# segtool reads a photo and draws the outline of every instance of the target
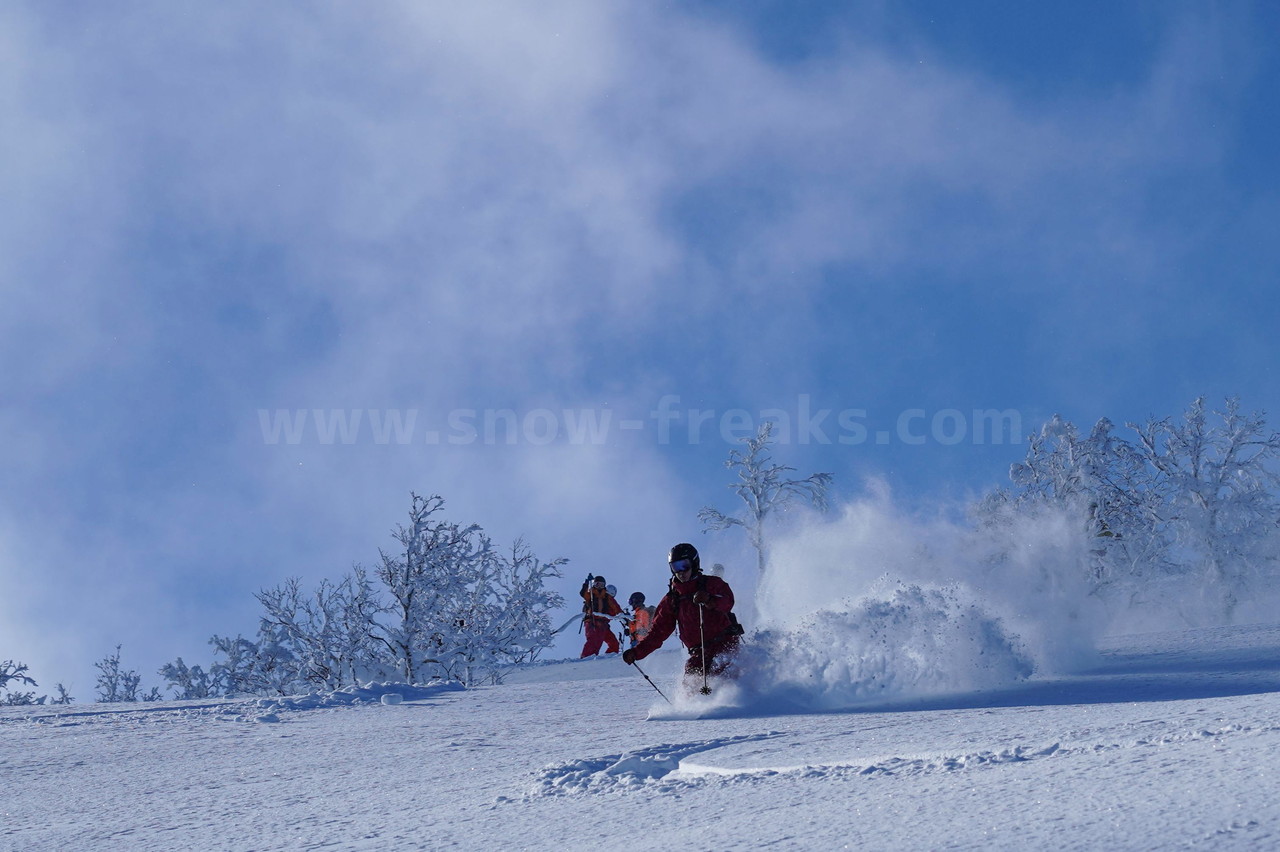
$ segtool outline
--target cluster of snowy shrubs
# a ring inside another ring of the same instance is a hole
[[[551,613],[564,605],[563,597],[545,586],[547,579],[560,576],[564,558],[544,563],[519,539],[507,551],[499,551],[478,525],[462,525],[442,518],[443,498],[413,495],[408,525],[397,526],[395,550],[380,550],[380,561],[371,571],[358,565],[338,581],[323,580],[308,593],[296,577],[255,595],[264,609],[255,638],[215,636],[210,640],[217,658],[207,669],[178,659],[159,670],[176,698],[199,698],[240,694],[285,695],[352,687],[366,680],[391,679],[410,684],[449,679],[469,685],[499,679],[502,668],[533,659],[552,642]]]
[[[1086,593],[1106,603],[1113,612],[1139,613],[1143,610],[1172,609],[1188,623],[1227,622],[1267,615],[1252,608],[1271,597],[1280,563],[1280,504],[1275,466],[1280,449],[1280,435],[1267,431],[1262,414],[1242,412],[1238,399],[1230,398],[1221,411],[1207,412],[1203,398],[1195,401],[1179,421],[1171,418],[1126,425],[1131,435],[1123,438],[1108,419],[1101,419],[1087,435],[1056,415],[1030,441],[1025,461],[1011,468],[1013,487],[992,493],[975,508],[979,530],[995,541],[1005,538],[1004,553],[1017,551],[1016,531],[1029,517],[1052,512],[1074,518],[1085,546],[1080,561]]]
[[[336,582],[325,578],[309,592],[297,577],[255,594],[263,609],[256,636],[213,636],[214,661],[207,667],[178,658],[158,671],[177,700],[246,695],[294,695],[345,689],[381,679],[413,684],[452,680],[467,685],[498,680],[506,666],[531,661],[553,641],[552,613],[564,606],[563,596],[545,586],[549,579],[560,577],[564,559],[541,561],[521,539],[500,551],[478,524],[462,525],[442,518],[443,498],[413,495],[408,524],[396,526],[394,550],[379,550],[379,561],[372,570],[358,565]],[[120,647],[97,663],[97,700],[103,702],[156,701],[164,697],[159,687],[143,688],[139,674],[122,665]],[[36,686],[25,664],[8,661],[0,666],[0,691],[9,685]],[[43,703],[49,699],[32,691],[11,691],[0,697],[0,703],[19,704]],[[56,704],[74,701],[60,686]]]

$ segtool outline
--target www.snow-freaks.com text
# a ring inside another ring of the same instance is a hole
[[[262,438],[265,444],[376,445],[602,445],[626,436],[650,436],[660,445],[683,443],[694,445],[717,441],[734,444],[756,435],[763,424],[772,423],[771,441],[778,444],[823,445],[951,445],[1017,444],[1023,440],[1021,414],[1015,409],[977,408],[905,409],[889,417],[872,417],[865,408],[816,408],[808,395],[799,395],[793,409],[767,408],[752,412],[738,407],[722,410],[683,406],[679,396],[667,395],[643,416],[622,417],[611,407],[584,408],[456,408],[428,425],[422,411],[415,408],[333,408],[257,409]]]

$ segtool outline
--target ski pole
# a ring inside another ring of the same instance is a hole
[[[666,700],[668,704],[672,704],[669,698],[668,699],[657,686],[641,668],[634,661],[630,664],[634,666],[658,693],[662,697]]]
[[[591,602],[591,586],[594,578],[593,574],[589,573],[585,583],[585,589],[583,609],[583,615],[580,623],[579,630],[580,634],[584,632],[588,615],[592,611]]]
[[[712,692],[708,684],[708,663],[706,653],[705,637],[703,623],[703,604],[697,604],[698,608],[700,641],[700,657],[704,683],[700,691],[704,695],[708,695]]]

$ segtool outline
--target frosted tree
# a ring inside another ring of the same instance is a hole
[[[1262,413],[1242,413],[1238,398],[1231,397],[1222,411],[1212,412],[1218,421],[1212,424],[1202,397],[1194,401],[1179,423],[1167,418],[1129,426],[1136,432],[1144,459],[1157,474],[1174,536],[1183,558],[1217,596],[1221,614],[1229,619],[1242,599],[1273,583],[1276,569],[1276,525],[1280,510],[1275,494],[1277,482],[1274,466],[1280,451],[1280,435],[1267,431]]]
[[[486,680],[497,681],[504,666],[532,659],[552,642],[551,612],[564,606],[563,597],[545,587],[548,579],[559,576],[564,559],[543,562],[519,539],[508,553],[497,553],[479,526],[454,524],[440,516],[444,502],[438,495],[426,499],[413,493],[408,526],[398,526],[393,534],[400,547],[392,552],[380,550],[381,562],[372,576],[359,566],[337,583],[325,579],[310,593],[296,577],[255,595],[264,609],[256,640],[214,636],[215,661],[206,672],[179,659],[160,670],[178,697],[246,694],[282,694],[319,687],[331,690],[354,684],[364,677],[395,675],[413,683],[433,677],[458,679],[469,685]],[[101,666],[110,689],[128,692],[129,678],[119,669],[119,650]]]
[[[1126,603],[1173,604],[1187,617],[1188,590],[1211,602],[1218,617],[1231,619],[1240,602],[1273,585],[1277,571],[1279,502],[1275,469],[1280,450],[1280,436],[1267,431],[1262,414],[1242,412],[1238,399],[1230,398],[1222,411],[1208,412],[1203,399],[1197,399],[1180,420],[1152,418],[1142,425],[1127,424],[1137,437],[1132,443],[1116,436],[1109,420],[1101,420],[1086,438],[1071,424],[1056,416],[1030,439],[1026,460],[1010,470],[1015,490],[990,495],[978,510],[981,532],[994,536],[1015,528],[1018,519],[1047,506],[1075,517],[1087,546],[1086,570],[1092,593]]]
[[[364,569],[358,566],[338,583],[323,579],[312,595],[304,595],[299,578],[290,578],[281,585],[258,593],[257,598],[267,612],[263,618],[264,629],[277,631],[286,640],[293,658],[300,663],[299,675],[311,685],[334,689],[356,683],[359,672],[371,663],[377,650],[373,636],[376,629],[376,617],[383,609]]]
[[[564,596],[546,587],[547,580],[563,576],[561,569],[569,561],[563,557],[545,563],[536,557],[523,539],[517,539],[512,545],[509,555],[505,554],[497,563],[494,584],[502,604],[498,622],[495,626],[495,644],[502,648],[510,663],[530,662],[536,659],[539,652],[553,643],[551,614],[565,606]]]
[[[287,694],[303,689],[306,683],[301,675],[301,667],[296,658],[286,645],[287,641],[281,629],[272,625],[264,619],[260,624],[257,643],[238,635],[234,638],[215,635],[209,641],[214,648],[215,660],[209,671],[215,695],[228,696],[247,694]]]
[[[283,628],[273,624],[265,617],[260,620],[256,642],[251,643],[254,655],[251,661],[250,674],[255,685],[254,692],[278,695],[297,693],[307,688],[308,684],[304,676],[305,665],[290,648],[292,644]]]
[[[28,675],[29,668],[25,663],[21,663],[10,660],[0,661],[0,690],[6,690],[5,694],[1,697],[0,704],[12,706],[32,704],[36,703],[35,693],[30,691],[24,692],[10,691],[10,684],[20,684],[30,686],[38,686],[37,682]]]
[[[215,659],[209,669],[212,690],[215,696],[231,696],[258,692],[254,674],[254,666],[258,651],[256,644],[240,635],[233,638],[214,635],[208,642],[213,646]],[[217,659],[220,654],[226,659]]]
[[[165,680],[167,685],[171,688],[175,699],[203,699],[215,696],[216,687],[210,675],[199,664],[188,667],[180,656],[174,662],[163,665],[158,672]]]
[[[773,462],[769,448],[772,443],[773,421],[765,421],[754,437],[744,439],[746,451],[732,450],[725,466],[735,471],[738,481],[729,485],[744,503],[744,511],[737,515],[728,515],[710,506],[703,507],[697,514],[706,531],[722,530],[737,526],[743,528],[757,553],[757,568],[762,575],[768,564],[767,524],[772,515],[799,501],[809,504],[824,512],[827,506],[826,495],[833,476],[828,473],[815,473],[803,479],[794,479],[787,476],[796,469]]]
[[[1097,422],[1088,436],[1082,437],[1074,424],[1056,415],[1029,439],[1025,461],[1011,466],[1010,477],[1019,490],[1010,497],[1015,510],[1025,511],[1047,506],[1076,517],[1080,532],[1087,540],[1088,565],[1083,566],[1092,594],[1133,598],[1141,592],[1145,576],[1170,572],[1159,491],[1138,449],[1114,434],[1114,426],[1106,417]],[[989,517],[999,502],[998,494],[985,508]]]
[[[289,649],[288,659],[294,676],[308,683],[324,684],[328,678],[328,671],[323,662],[323,638],[311,644],[319,646],[315,655],[307,640],[308,631],[313,625],[313,619],[307,610],[309,602],[302,588],[300,578],[290,577],[278,586],[260,591],[254,595],[265,611],[261,619],[260,632],[278,636],[285,647]]]
[[[114,653],[93,664],[100,671],[96,681],[98,701],[106,703],[123,702],[135,702],[142,699],[139,692],[141,678],[136,671],[124,669],[121,660],[122,645],[117,645]]]
[[[500,646],[495,641],[500,618],[500,606],[494,585],[499,555],[489,549],[464,582],[456,585],[451,603],[441,609],[445,620],[437,621],[433,635],[439,644],[434,663],[439,675],[471,686],[499,667]]]
[[[479,571],[465,588],[460,589],[461,605],[450,642],[455,648],[442,662],[445,674],[469,685],[483,680],[498,681],[503,667],[535,658],[537,652],[552,643],[550,612],[564,606],[563,596],[544,588],[547,579],[561,576],[560,567],[568,561],[560,559],[545,563],[534,556],[523,540],[517,539],[508,555],[489,552]]]
[[[42,696],[38,698],[35,691],[9,691],[0,695],[0,705],[7,706],[27,706],[41,704],[45,703],[47,696]]]
[[[0,663],[0,689],[8,688],[9,684],[14,682],[34,686],[38,685],[27,673],[29,669],[28,664],[16,662],[12,660],[6,660]]]
[[[394,552],[380,551],[381,560],[376,572],[390,597],[389,620],[380,624],[374,635],[385,647],[402,677],[412,684],[428,671],[447,672],[457,663],[459,633],[468,630],[468,604],[491,556],[491,543],[477,525],[460,525],[437,517],[445,502],[439,495],[425,498],[413,493],[408,526],[399,525],[393,535],[401,547]]]

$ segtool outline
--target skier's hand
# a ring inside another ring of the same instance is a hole
[[[622,659],[625,664],[632,665],[636,662],[636,651],[632,647],[627,649],[622,652]]]
[[[709,593],[704,590],[698,590],[692,597],[692,601],[696,604],[701,606],[707,603],[710,599]]]

